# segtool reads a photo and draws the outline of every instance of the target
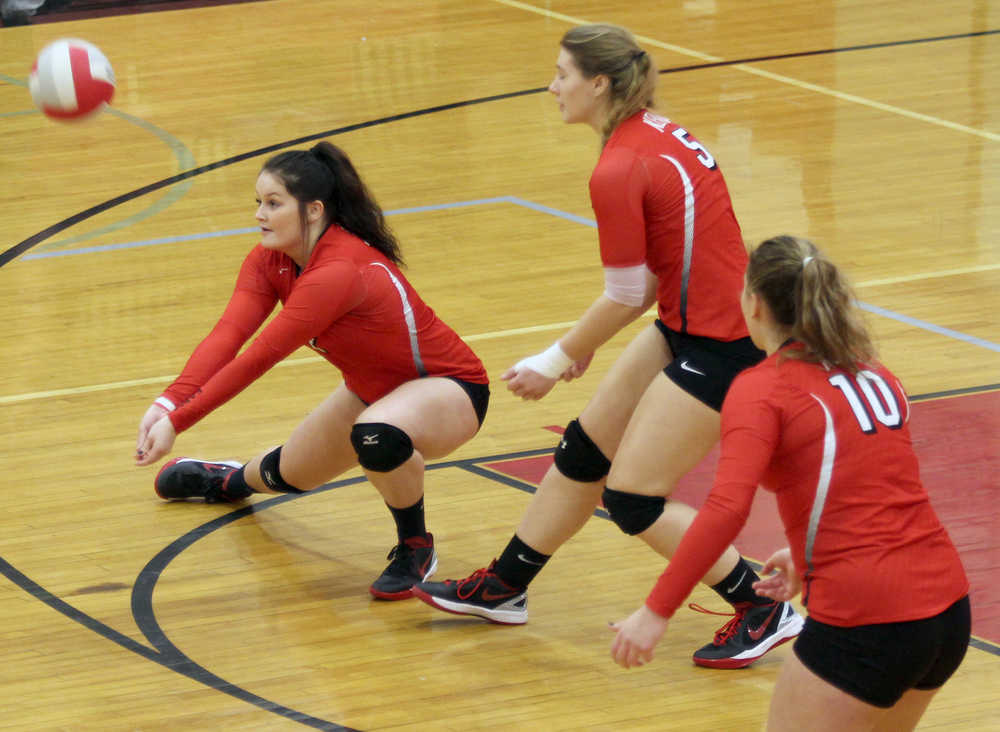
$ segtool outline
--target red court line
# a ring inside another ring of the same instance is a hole
[[[972,587],[970,595],[973,615],[973,634],[994,644],[1000,644],[1000,481],[1000,391],[914,403],[910,424],[914,446],[920,461],[922,478],[935,508],[960,552]],[[757,494],[749,520],[736,542],[737,547],[746,557],[762,561],[785,543],[773,493],[761,490]],[[700,507],[710,489],[718,457],[717,448],[692,471],[682,479],[674,493],[674,498]],[[483,466],[537,486],[552,461],[551,455],[489,462]]]

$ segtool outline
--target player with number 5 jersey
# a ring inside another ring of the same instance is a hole
[[[413,592],[427,603],[451,613],[477,615],[499,623],[515,624],[527,622],[526,589],[555,551],[584,525],[600,502],[623,532],[636,536],[668,558],[696,513],[692,507],[668,498],[681,478],[705,456],[718,440],[720,406],[733,377],[765,356],[750,340],[738,306],[747,254],[723,175],[713,155],[688,129],[652,110],[657,71],[650,57],[624,28],[600,24],[575,27],[562,36],[551,91],[566,123],[588,123],[600,136],[602,148],[588,187],[597,224],[604,290],[573,327],[546,351],[523,359],[502,376],[511,392],[524,399],[541,399],[560,379],[569,381],[583,374],[595,350],[656,303],[658,319],[637,334],[611,368],[580,415],[568,424],[548,471],[508,545],[494,563],[459,581],[418,583]],[[702,577],[732,608],[732,619],[693,657],[696,664],[716,668],[744,667],[797,634],[803,620],[791,606],[757,594],[751,586],[759,577],[732,546]]]
[[[781,235],[763,242],[750,256],[741,305],[751,336],[769,357],[736,377],[723,404],[721,455],[712,491],[644,605],[616,627],[612,656],[625,668],[649,661],[671,615],[746,523],[758,484],[775,494],[788,545],[764,564],[778,573],[755,584],[758,591],[782,602],[800,593],[809,615],[776,684],[768,730],[913,729],[934,694],[955,671],[964,656],[970,636],[969,583],[957,551],[938,518],[923,487],[909,432],[910,407],[901,383],[877,358],[851,293],[839,270],[807,240]]]

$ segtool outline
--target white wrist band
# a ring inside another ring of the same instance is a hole
[[[548,378],[555,379],[560,377],[574,362],[561,348],[558,341],[541,353],[527,357],[518,362],[514,368],[516,372],[526,367]]]
[[[169,412],[173,412],[176,408],[173,402],[169,399],[163,396],[159,396],[154,402],[156,404],[164,408]]]

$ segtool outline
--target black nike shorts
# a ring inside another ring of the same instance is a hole
[[[654,322],[665,338],[673,356],[673,360],[664,370],[664,374],[682,389],[716,411],[720,411],[728,389],[738,373],[764,359],[767,354],[755,347],[749,337],[729,342],[675,332],[658,319]]]
[[[808,669],[835,687],[869,704],[883,708],[892,707],[908,689],[938,689],[952,676],[964,658],[970,638],[971,620],[969,598],[965,596],[938,615],[923,620],[847,627],[841,627],[820,623],[809,616],[793,646],[794,653]]]

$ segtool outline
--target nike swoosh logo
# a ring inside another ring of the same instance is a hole
[[[680,368],[689,372],[694,373],[700,375],[706,375],[704,372],[693,367],[688,365],[688,361],[686,359],[680,363]]]
[[[543,566],[545,562],[539,562],[531,560],[526,557],[521,553],[516,556],[520,561],[536,566]]]
[[[782,608],[782,604],[776,604],[771,611],[763,623],[762,623],[756,628],[748,628],[748,636],[754,641],[758,641],[763,635],[768,625],[777,611]]]
[[[517,591],[505,593],[495,594],[486,589],[482,589],[481,596],[482,600],[486,602],[492,602],[497,601],[515,596],[521,593],[517,592]]]
[[[725,588],[727,594],[732,592],[739,587],[743,580],[746,576],[747,570],[745,570],[741,576],[733,586]]]

